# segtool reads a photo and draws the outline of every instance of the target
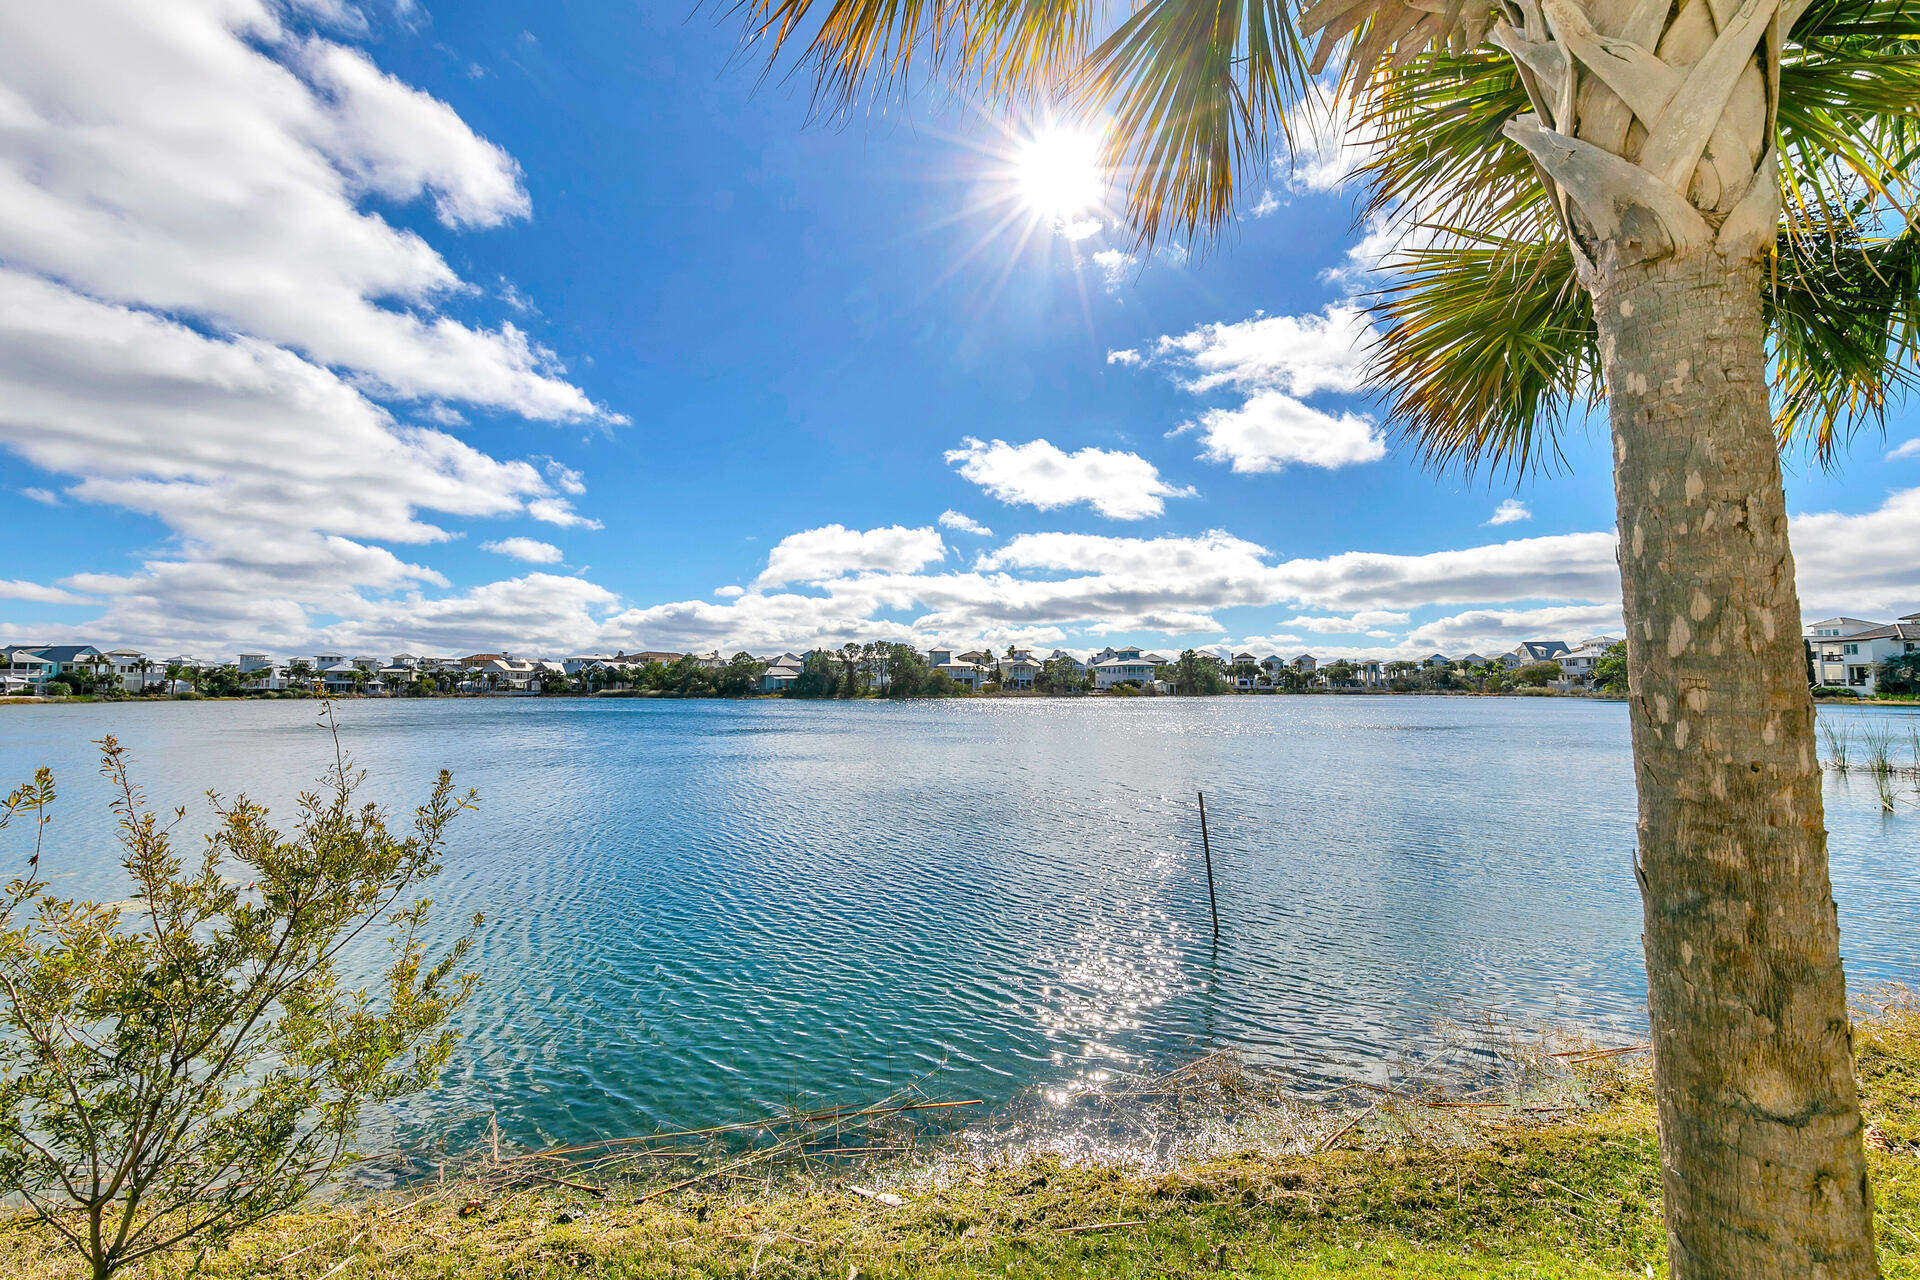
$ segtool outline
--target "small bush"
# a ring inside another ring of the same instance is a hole
[[[64,697],[71,696],[73,691],[70,685],[62,681],[50,681],[42,686],[42,695],[49,697]]]

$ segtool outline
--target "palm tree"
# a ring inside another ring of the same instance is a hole
[[[1303,14],[1278,0],[908,0],[748,0],[749,33],[772,60],[793,49],[830,100],[848,106],[929,66],[998,100],[1021,92],[1111,109],[1106,153],[1141,241],[1215,231],[1268,162],[1270,136],[1291,136],[1329,58],[1382,153],[1368,168],[1376,210],[1396,209],[1440,244],[1414,252],[1378,298],[1387,331],[1373,368],[1403,435],[1434,460],[1527,467],[1554,456],[1553,434],[1575,401],[1605,398],[1612,422],[1640,830],[1638,858],[1671,1267],[1677,1277],[1877,1274],[1798,609],[1776,439],[1810,438],[1821,455],[1915,379],[1897,360],[1920,349],[1920,245],[1908,166],[1920,140],[1920,10],[1907,0],[1318,0]]]

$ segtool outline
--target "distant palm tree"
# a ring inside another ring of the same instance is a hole
[[[1877,1274],[1817,768],[1776,439],[1811,438],[1822,455],[1915,377],[1899,360],[1920,350],[1920,245],[1910,164],[1920,140],[1920,12],[1910,0],[1318,0],[1303,14],[1276,0],[747,0],[748,32],[773,59],[794,48],[830,101],[847,106],[930,65],[997,100],[1022,93],[1111,109],[1107,156],[1141,240],[1216,230],[1269,168],[1269,137],[1302,127],[1301,105],[1330,57],[1381,151],[1367,167],[1376,210],[1411,209],[1441,243],[1416,252],[1379,301],[1386,332],[1373,369],[1404,435],[1433,459],[1527,467],[1555,456],[1554,434],[1574,404],[1605,397],[1612,419],[1640,828],[1639,861],[1671,1265],[1676,1277]],[[1310,59],[1300,33],[1320,34]]]

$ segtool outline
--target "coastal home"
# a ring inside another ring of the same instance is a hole
[[[108,664],[105,672],[124,689],[135,692],[164,683],[165,676],[160,664],[149,659],[140,651],[127,648],[109,650],[105,656]]]
[[[1841,638],[1877,628],[1883,624],[1861,619],[1842,616],[1818,621],[1806,627],[1803,634],[1806,639],[1814,641],[1825,639]]]
[[[315,666],[323,691],[330,693],[351,693],[363,687],[369,675],[351,662],[340,659],[324,667],[319,665],[320,659],[316,657]]]
[[[1607,649],[1619,641],[1619,637],[1595,636],[1553,659],[1561,666],[1563,680],[1574,683],[1585,683],[1591,681],[1598,663],[1605,657]]]
[[[53,666],[48,678],[58,679],[62,676],[78,672],[105,677],[111,665],[104,653],[91,645],[53,645],[37,647],[36,652]]]
[[[1452,660],[1445,654],[1437,652],[1429,655],[1420,661],[1419,666],[1428,669],[1442,669],[1451,668]]]
[[[1492,660],[1475,652],[1466,655],[1459,660],[1461,664],[1470,669],[1483,668]]]
[[[1261,666],[1260,659],[1250,652],[1233,654],[1231,661],[1232,667],[1249,667],[1259,670]],[[1243,673],[1234,677],[1236,687],[1244,690],[1253,688],[1264,681],[1263,676],[1249,673]]]
[[[685,655],[677,652],[659,651],[644,651],[631,656],[631,661],[639,665],[645,665],[649,663],[657,663],[663,666],[671,665]]]
[[[788,688],[802,675],[802,658],[790,653],[784,653],[769,661],[762,675],[761,688],[763,692],[778,693]]]
[[[1132,681],[1144,688],[1152,688],[1154,680],[1154,664],[1145,660],[1137,650],[1131,650],[1131,656],[1119,656],[1093,664],[1096,690],[1107,690],[1118,684]]]
[[[1031,689],[1040,673],[1042,664],[1027,651],[1017,649],[1013,655],[1002,660],[1000,682],[1003,688],[1016,689]]]
[[[929,667],[938,668],[953,661],[954,657],[952,649],[937,648],[928,651],[927,660]]]
[[[16,681],[27,687],[36,689],[54,677],[55,664],[41,653],[39,646],[9,646],[0,652],[4,657],[4,668],[10,684]]]
[[[1056,649],[1049,656],[1048,661],[1050,662],[1063,659],[1070,663],[1075,673],[1083,678],[1088,670],[1088,664],[1064,650]]]
[[[964,657],[933,665],[933,669],[943,672],[956,682],[964,685],[971,690],[978,690],[988,679],[990,674],[987,669],[975,663],[965,660]]]
[[[1874,624],[1862,629],[1848,629],[1840,638],[1824,638],[1815,645],[1815,682],[1822,685],[1847,687],[1869,695],[1877,690],[1880,666],[1891,659],[1920,651],[1920,611],[1888,624]],[[1859,620],[1846,619],[1837,621],[1851,623]]]
[[[1297,672],[1311,676],[1317,671],[1319,665],[1317,659],[1309,653],[1303,653],[1292,659],[1289,665]]]
[[[1556,661],[1560,656],[1570,652],[1571,646],[1560,640],[1523,641],[1513,650],[1501,657],[1502,666],[1513,668],[1544,662]]]

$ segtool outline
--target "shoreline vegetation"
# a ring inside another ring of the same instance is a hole
[[[1061,651],[1044,661],[1011,646],[1003,657],[981,649],[952,660],[952,650],[934,650],[931,657],[904,644],[872,643],[764,659],[749,655],[652,654],[531,663],[491,653],[466,659],[409,660],[375,670],[375,659],[355,659],[324,670],[300,659],[285,667],[170,663],[159,683],[142,676],[133,689],[76,661],[32,694],[0,695],[0,703],[341,698],[549,697],[774,698],[809,701],[902,700],[961,697],[1079,697],[1382,694],[1623,698],[1627,697],[1625,642],[1592,640],[1575,652],[1571,666],[1552,657],[1526,662],[1524,654],[1548,650],[1544,642],[1502,656],[1361,662],[1343,658],[1319,664],[1307,654],[1288,663],[1188,649],[1172,659],[1127,648],[1082,661]],[[1881,681],[1866,691],[1814,683],[1812,659],[1807,663],[1811,694],[1816,702],[1920,704],[1920,654],[1887,665]],[[1128,678],[1109,679],[1117,665]]]
[[[582,1155],[482,1150],[457,1172],[430,1174],[394,1191],[352,1192],[275,1217],[220,1246],[156,1256],[128,1273],[160,1280],[274,1275],[312,1280],[738,1276],[843,1280],[1252,1276],[1312,1280],[1341,1276],[1643,1278],[1666,1270],[1652,1089],[1641,1046],[1550,1051],[1542,1044],[1507,1055],[1490,1084],[1474,1078],[1347,1087],[1281,1114],[1258,1078],[1219,1053],[1114,1095],[1114,1105],[1256,1119],[1215,1131],[1209,1146],[1160,1158],[1063,1159],[1057,1152],[964,1144],[965,1129],[905,1149],[851,1123],[816,1134],[854,1154],[772,1166],[703,1150],[700,1177],[663,1161],[627,1160],[625,1173],[604,1160],[605,1143]],[[1896,989],[1857,1009],[1854,1034],[1881,1265],[1888,1280],[1920,1274],[1920,1003]],[[0,1225],[0,1280],[64,1280],[82,1273],[45,1228],[19,1216]],[[673,1149],[689,1135],[662,1135]]]

